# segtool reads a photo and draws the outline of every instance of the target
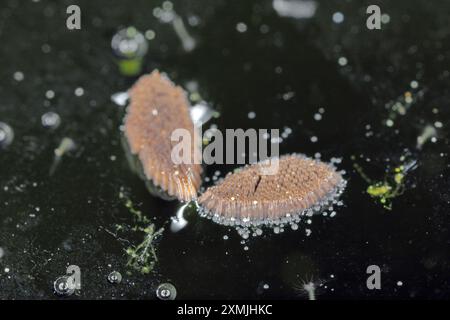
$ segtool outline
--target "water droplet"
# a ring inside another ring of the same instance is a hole
[[[0,123],[0,148],[5,148],[11,144],[14,138],[14,134],[13,130],[8,124],[1,122]]]
[[[110,273],[107,278],[109,283],[114,284],[119,284],[122,280],[122,276],[119,272],[115,271],[114,271]]]
[[[69,276],[62,276],[58,278],[57,278],[55,282],[54,283],[54,292],[59,296],[68,296],[72,295],[75,291],[76,286],[73,278]]]
[[[176,289],[172,284],[168,283],[164,283],[164,284],[159,285],[156,291],[156,294],[159,299],[164,300],[174,300],[176,297],[177,293]]]

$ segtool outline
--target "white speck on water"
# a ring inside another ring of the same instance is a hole
[[[224,235],[223,238],[224,240],[228,240],[229,239],[228,235]]]
[[[111,155],[110,158],[111,161],[114,161],[118,158],[114,155]]]
[[[417,81],[413,80],[410,84],[411,88],[415,89],[418,88],[419,85]]]
[[[390,22],[390,16],[388,14],[384,13],[381,16],[381,22],[384,24],[386,24]]]
[[[320,113],[316,113],[315,115],[314,113],[314,120],[319,121],[322,119],[322,115]]]
[[[264,284],[263,287],[265,290],[269,289],[269,284]]]
[[[5,269],[4,267],[4,272],[7,273],[11,272],[10,271],[10,270],[7,266]]]
[[[20,71],[16,71],[13,75],[14,80],[15,80],[19,82],[24,80],[24,74]]]
[[[337,24],[339,24],[343,22],[344,20],[344,14],[341,12],[335,12],[332,17],[333,22]]]
[[[153,109],[152,111],[152,115],[157,116],[158,114],[158,110],[157,109]]]
[[[316,143],[318,141],[318,137],[317,136],[313,136],[310,138],[311,142]]]
[[[437,138],[435,137],[433,137],[429,140],[433,143],[436,143],[437,142]]]
[[[153,40],[155,38],[156,34],[153,30],[147,30],[145,33],[145,37],[149,40]]]
[[[82,96],[84,93],[84,89],[80,87],[76,88],[74,92],[76,96]]]
[[[236,28],[237,31],[241,33],[243,33],[247,31],[247,29],[248,29],[246,24],[242,22],[238,22],[240,23],[237,23]]]
[[[387,120],[386,121],[386,126],[391,127],[395,124],[394,123],[393,120],[389,119]]]
[[[53,90],[50,90],[46,91],[45,95],[47,99],[53,99],[55,96],[55,92]]]
[[[398,281],[397,284],[397,286],[402,286],[403,284],[403,282],[402,281]]]
[[[348,62],[346,57],[340,57],[338,60],[338,64],[341,66],[346,66]]]
[[[248,113],[248,118],[251,119],[255,119],[256,115],[256,113],[252,111]]]
[[[436,121],[434,124],[435,127],[438,128],[442,128],[443,127],[443,123],[439,121]]]

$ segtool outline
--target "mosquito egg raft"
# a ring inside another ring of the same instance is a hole
[[[198,199],[201,215],[211,219],[216,223],[235,227],[240,235],[246,240],[250,235],[256,236],[261,235],[263,227],[270,227],[274,233],[281,233],[288,227],[293,230],[297,230],[302,219],[308,226],[313,221],[309,218],[315,213],[328,211],[333,213],[329,215],[335,215],[334,206],[343,205],[338,199],[347,185],[340,172],[336,171],[334,164],[341,160],[334,160],[329,164],[301,155],[293,154],[271,160],[278,162],[278,171],[274,174],[264,174],[264,169],[267,163],[261,162],[244,168],[232,174],[228,174],[218,185],[208,188]],[[307,228],[306,235],[310,234],[311,230]]]
[[[155,71],[149,75],[142,76],[129,91],[130,102],[124,122],[125,146],[127,152],[131,154],[133,159],[137,156],[136,168],[138,173],[142,173],[144,179],[168,194],[168,198],[176,198],[182,201],[189,201],[197,197],[197,192],[201,184],[202,167],[196,158],[200,159],[201,151],[201,146],[195,143],[195,137],[199,134],[190,116],[189,109],[189,103],[183,90],[175,85],[167,78]],[[172,158],[173,143],[171,138],[175,130],[190,134],[177,145],[183,145],[183,150],[190,150],[189,164],[176,164]],[[163,197],[159,192],[153,192]],[[131,159],[131,163],[136,162]]]

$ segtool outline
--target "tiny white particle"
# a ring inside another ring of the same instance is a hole
[[[253,112],[249,112],[248,114],[248,118],[250,119],[254,119],[256,117],[256,113],[252,111]]]
[[[77,88],[76,88],[74,93],[75,93],[76,96],[82,96],[84,93],[84,89],[80,87],[79,87]]]
[[[23,80],[24,80],[24,74],[22,72],[18,71],[14,73],[13,76],[14,79],[19,82]]]
[[[245,23],[241,22],[239,22],[236,26],[237,31],[241,33],[246,32],[247,30],[247,25]]]

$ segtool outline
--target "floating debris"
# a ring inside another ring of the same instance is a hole
[[[114,284],[119,284],[122,280],[122,276],[119,272],[115,271],[114,271],[110,273],[107,278],[109,283]]]
[[[434,126],[430,125],[426,125],[428,126],[425,126],[421,134],[417,137],[417,141],[416,148],[420,150],[427,141],[431,140],[436,139],[437,133],[437,131]],[[440,127],[438,124],[436,127]]]
[[[412,92],[408,90],[394,100],[386,104],[385,108],[389,111],[388,117],[384,120],[384,124],[388,127],[393,127],[398,116],[402,116],[406,114],[413,104],[415,104],[419,99],[423,97],[425,90],[420,90],[418,91],[416,90]],[[416,88],[413,83],[412,87]]]
[[[144,35],[133,26],[119,30],[113,37],[111,43],[111,45],[113,52],[117,59],[117,63],[121,74],[127,76],[134,76],[140,73],[142,69],[142,61],[148,50],[148,42]]]
[[[129,97],[128,92],[118,92],[111,95],[111,100],[119,106],[124,106],[128,103]]]
[[[245,239],[252,229],[256,235],[261,234],[260,226],[272,227],[275,233],[283,232],[285,225],[292,225],[294,230],[303,216],[310,216],[314,213],[332,209],[333,205],[343,205],[337,198],[342,194],[347,182],[342,178],[341,173],[336,171],[333,164],[329,164],[301,155],[294,154],[281,157],[272,161],[278,161],[278,170],[276,174],[266,175],[262,174],[263,162],[248,166],[232,174],[228,174],[223,181],[216,186],[211,187],[199,197],[200,212],[202,216],[210,218],[217,223],[225,225],[236,226],[239,232]]]
[[[310,300],[317,300],[317,293],[318,289],[322,289],[323,287],[323,283],[320,279],[316,281],[311,278],[311,279],[307,281],[303,280],[300,280],[299,283],[294,285],[293,287],[301,296],[305,296]]]
[[[180,40],[182,44],[183,49],[187,52],[194,50],[196,46],[196,42],[194,38],[190,35],[186,27],[182,18],[177,14],[173,8],[173,4],[169,1],[165,1],[161,7],[156,7],[153,12],[154,16],[159,19],[160,22],[165,23],[171,23],[174,30],[176,34]]]
[[[6,148],[7,147],[13,142],[14,138],[14,132],[12,128],[7,124],[3,122],[0,122],[0,149]]]
[[[312,17],[315,15],[318,5],[316,1],[306,0],[273,0],[272,4],[273,8],[279,16],[300,19],[307,19]]]
[[[60,163],[62,159],[63,156],[68,152],[72,151],[76,148],[76,144],[75,143],[71,138],[65,137],[61,140],[59,147],[54,150],[54,152],[55,156],[51,167],[50,170],[50,175],[53,175],[56,169]]]
[[[208,122],[211,118],[215,116],[215,111],[204,101],[200,101],[200,102],[189,108],[190,115],[193,122],[196,127],[199,127]]]
[[[127,114],[124,121],[125,138],[124,143],[127,154],[133,155],[129,159],[132,166],[136,172],[143,172],[142,177],[148,182],[149,190],[156,195],[163,197],[159,191],[154,192],[154,186],[167,193],[167,199],[176,198],[182,201],[189,201],[196,198],[198,189],[201,184],[201,178],[202,168],[199,161],[201,154],[201,145],[196,143],[195,137],[200,135],[189,114],[189,105],[184,91],[170,82],[167,78],[161,75],[158,71],[154,71],[150,75],[142,76],[129,92],[131,102],[127,109]],[[186,130],[194,140],[193,144],[190,138],[179,143],[189,143],[185,150],[192,150],[189,164],[175,164],[172,159],[173,142],[171,140],[172,133],[176,130]]]
[[[174,285],[173,285],[169,283],[165,283],[160,285],[159,285],[156,291],[156,295],[159,299],[164,300],[175,300],[175,299],[177,295],[177,291]]]
[[[171,231],[175,233],[178,232],[183,229],[187,226],[188,222],[184,217],[184,215],[186,208],[192,203],[188,202],[187,203],[182,205],[177,211],[175,216],[171,218],[171,223],[170,227]]]
[[[163,232],[164,228],[157,230],[156,229],[154,224],[150,224],[145,228],[140,228],[140,232],[141,231],[145,233],[144,240],[138,246],[134,246],[128,247],[125,251],[129,258],[128,259],[127,266],[132,268],[137,271],[143,274],[147,274],[151,272],[154,268],[158,260],[155,247],[155,242]]]
[[[413,170],[417,167],[417,161],[415,160],[405,161],[405,157],[403,155],[400,160],[406,162],[396,167],[386,175],[383,181],[375,181],[369,178],[364,172],[361,166],[355,162],[353,165],[355,169],[360,175],[369,185],[366,191],[370,196],[380,202],[386,210],[392,210],[392,200],[404,193],[405,187],[405,177],[407,173]],[[355,161],[355,157],[353,155],[351,160]]]

